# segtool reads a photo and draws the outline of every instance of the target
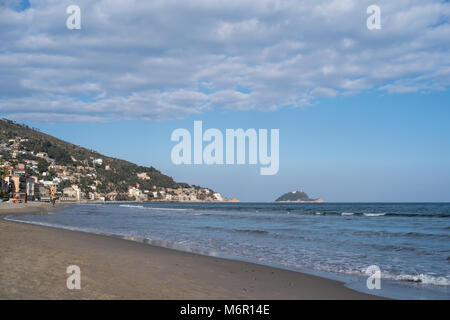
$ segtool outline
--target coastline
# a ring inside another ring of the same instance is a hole
[[[2,243],[0,265],[0,299],[290,299],[382,299],[344,287],[343,283],[306,274],[252,263],[200,255],[126,240],[115,237],[7,221],[0,219],[0,243]],[[49,203],[41,206],[31,205],[13,209],[0,208],[0,217],[7,215],[38,213],[49,213],[53,209]],[[68,290],[66,286],[67,275],[66,268],[70,265],[78,265],[81,269],[81,290]]]
[[[36,213],[43,214],[51,214],[53,210],[55,210],[63,208],[65,204],[61,203],[57,203],[53,207],[51,203],[39,202],[16,203],[16,204],[4,202],[0,202],[0,218],[1,218],[7,215],[11,215],[32,214]]]

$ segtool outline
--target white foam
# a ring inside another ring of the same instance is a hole
[[[141,205],[120,205],[120,207],[133,208],[144,209],[148,210],[152,210],[171,211],[191,211],[194,209],[188,208],[171,208],[153,207],[148,207]]]
[[[348,212],[342,212],[341,215],[344,216],[350,216],[354,215],[354,213]]]
[[[120,207],[135,208],[143,208],[143,206],[141,205],[120,205]]]
[[[386,278],[401,281],[408,281],[422,284],[426,285],[449,286],[450,286],[450,280],[448,277],[440,276],[434,276],[423,274],[418,274],[414,275],[408,274],[392,275],[388,274],[384,276]]]
[[[149,207],[145,207],[145,209],[150,210],[154,210],[171,211],[192,211],[195,209],[187,208],[165,208]]]
[[[374,217],[383,216],[387,214],[385,213],[364,213],[363,212],[364,216],[369,217]]]

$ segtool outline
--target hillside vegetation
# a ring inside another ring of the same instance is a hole
[[[51,178],[57,175],[47,168],[52,165],[63,166],[65,171],[76,173],[90,171],[95,173],[90,175],[78,174],[79,184],[86,190],[90,185],[95,184],[98,192],[106,193],[110,192],[125,193],[132,187],[138,186],[142,190],[146,189],[150,190],[161,187],[168,188],[189,188],[189,184],[176,182],[171,178],[153,167],[140,166],[127,161],[106,156],[94,151],[67,142],[41,132],[37,129],[3,119],[0,122],[0,154],[4,160],[13,163],[19,163],[23,161],[32,161],[37,162],[37,172],[28,173],[41,176],[46,170]],[[145,179],[139,178],[137,174],[147,174]],[[46,157],[37,157],[37,153],[45,153]],[[94,159],[102,159],[101,164],[94,163]]]

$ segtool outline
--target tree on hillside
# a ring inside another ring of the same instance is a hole
[[[3,159],[0,158],[0,178],[2,181],[5,177],[7,173],[6,167],[5,169],[3,166]]]
[[[3,160],[4,159],[0,158],[0,197],[3,197],[4,195],[4,191],[3,187],[5,182],[4,181],[5,175],[6,177],[7,172],[6,168],[3,167]]]

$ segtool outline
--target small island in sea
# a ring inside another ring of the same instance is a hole
[[[285,202],[306,203],[320,203],[324,200],[319,198],[315,199],[311,199],[305,192],[301,191],[293,191],[284,194],[275,200],[275,202]]]

